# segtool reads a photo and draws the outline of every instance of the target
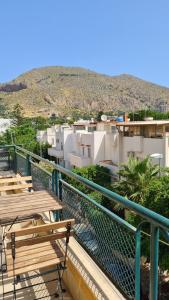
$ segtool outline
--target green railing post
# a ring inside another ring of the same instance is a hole
[[[55,179],[55,170],[53,170],[52,173],[52,192],[55,192],[56,191],[55,186],[56,186]]]
[[[28,155],[26,157],[26,168],[25,172],[26,170],[26,175],[29,176],[31,175],[31,160],[30,162],[31,157],[32,156]]]
[[[14,172],[17,173],[17,157],[16,148],[14,145]]]
[[[61,173],[55,169],[54,171],[53,169],[52,176],[52,191],[55,191],[56,194],[61,201],[62,199],[62,184],[60,180],[61,179],[62,179]]]
[[[62,173],[58,172],[55,168],[52,173],[52,191],[55,192],[56,195],[61,201],[62,197],[62,188],[60,180],[61,178],[61,174]],[[58,211],[54,213],[55,219],[56,221],[60,221],[58,220],[61,219],[61,215],[59,211]]]
[[[62,175],[59,171],[58,175],[58,179],[59,189],[58,193],[59,191],[59,198],[62,202],[62,185],[61,178],[62,180]]]
[[[155,225],[151,224],[151,228],[150,247],[150,300],[157,300],[158,298],[158,268],[159,250],[159,228],[154,226]]]
[[[141,285],[140,276],[140,265],[141,249],[141,235],[140,228],[137,228],[137,230],[135,236],[136,253],[135,256],[135,300],[140,300],[140,289]]]

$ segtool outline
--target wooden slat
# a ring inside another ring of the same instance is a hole
[[[56,196],[52,193],[45,191],[34,191],[30,193],[26,193],[10,194],[9,196],[9,194],[1,196],[0,198],[0,202],[4,200],[5,201],[14,199],[18,197],[24,197],[28,195],[31,196],[36,196],[34,195],[39,196],[48,195],[52,197],[57,198],[57,196]]]
[[[57,259],[50,260],[37,264],[36,264],[22,268],[18,269],[15,270],[15,275],[25,274],[26,273],[30,271],[34,271],[35,270],[47,267],[54,266],[65,260],[64,258],[55,258]],[[8,276],[10,277],[14,275],[13,270],[12,270],[8,272]]]
[[[51,200],[56,202],[63,203],[56,198],[58,197],[53,197],[49,195],[37,195],[33,193],[27,193],[22,195],[24,196],[20,196],[23,194],[18,193],[20,194],[14,194],[18,196],[14,198],[1,199],[1,196],[0,199],[0,208],[3,205],[15,204],[18,203],[22,202],[22,203],[26,202],[35,201],[39,202],[43,199],[46,200],[51,201]]]
[[[48,247],[48,248],[52,247],[53,248],[57,247],[57,241],[49,241],[47,242],[46,242],[38,244],[31,245],[28,247],[29,246],[24,246],[20,248],[16,248],[15,251],[16,249],[16,255],[18,255],[20,253],[29,251],[37,249],[40,249],[37,251],[42,251],[44,247],[45,248]],[[9,246],[8,247],[9,242],[8,241],[7,246],[5,251],[6,253],[6,255],[11,255],[11,250]]]
[[[25,181],[32,180],[32,176],[25,176],[21,177],[17,177],[5,178],[0,178],[0,184],[3,183],[11,183]]]
[[[0,186],[0,192],[5,191],[13,190],[17,189],[21,189],[30,188],[32,187],[32,183],[27,183],[23,184],[12,185],[4,186]]]
[[[47,205],[42,207],[31,209],[23,210],[19,210],[15,212],[9,213],[7,212],[2,215],[1,213],[0,218],[0,224],[5,218],[5,220],[12,219],[16,218],[17,216],[21,218],[22,217],[26,216],[33,215],[36,213],[40,213],[50,211],[57,211],[62,209],[63,207],[59,205],[55,204],[57,205]]]
[[[25,214],[26,210],[41,209],[42,207],[42,209],[46,207],[60,207],[61,210],[63,206],[57,203],[58,202],[52,202],[47,201],[43,202],[32,203],[28,204],[30,203],[25,203],[25,205],[18,205],[17,207],[17,204],[14,206],[11,207],[14,209],[10,210],[10,205],[8,209],[8,206],[4,207],[0,212],[0,218],[1,216],[2,215],[11,214],[16,213],[14,212],[18,212],[22,213],[22,210]],[[8,210],[9,208],[9,212]]]
[[[0,214],[1,214],[5,213],[8,208],[8,211],[11,211],[12,209],[12,213],[14,211],[20,210],[18,209],[22,210],[22,207],[25,211],[26,207],[31,208],[36,207],[36,208],[40,206],[41,207],[43,207],[43,205],[47,205],[46,204],[51,206],[51,205],[55,206],[56,205],[60,205],[60,203],[58,203],[54,200],[50,200],[50,201],[47,199],[41,199],[38,201],[37,201],[34,199],[30,200],[32,201],[17,202],[7,204],[9,205],[4,205],[0,204]]]
[[[58,257],[56,253],[53,254],[51,254],[35,256],[32,255],[31,258],[25,259],[24,257],[24,260],[20,262],[17,262],[17,260],[15,260],[15,270],[36,264],[43,263],[43,262],[58,258],[64,258],[63,257],[63,256],[62,252],[60,257]],[[9,271],[13,270],[13,259],[8,262],[8,269]]]
[[[54,230],[62,228],[65,228],[70,222],[71,226],[74,225],[75,221],[74,219],[70,219],[68,220],[61,221],[59,222],[55,222],[50,224],[46,224],[37,226],[30,227],[28,228],[12,230],[7,233],[7,237],[9,238],[11,234],[11,233],[15,233],[15,235],[16,237],[21,236],[23,236],[36,233],[45,232],[49,231],[50,230]]]
[[[48,241],[52,241],[64,238],[67,236],[67,230],[64,231],[55,233],[56,234],[53,234],[45,236],[32,238],[21,240],[15,241],[15,246],[16,248],[25,246],[34,245],[40,243],[42,243]],[[11,247],[11,243],[8,243],[7,246],[9,250]],[[72,237],[73,233],[72,230],[70,234]]]
[[[53,245],[53,247],[51,246],[41,247],[41,250],[38,246],[38,248],[30,249],[27,246],[27,251],[23,251],[18,253],[16,253],[16,262],[20,262],[26,259],[31,259],[32,257],[32,255],[38,257],[49,254],[53,254],[55,253],[59,257],[63,256],[63,251],[62,253],[60,249],[55,243],[55,248]],[[13,262],[12,256],[11,254],[11,250],[7,250],[9,251],[8,253],[10,254],[6,254],[6,257],[8,261],[8,263]],[[23,249],[21,248],[20,248],[21,250]]]

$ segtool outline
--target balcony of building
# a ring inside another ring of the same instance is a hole
[[[92,161],[90,157],[86,157],[82,156],[79,154],[74,153],[70,153],[69,157],[70,159],[70,165],[81,168],[82,167],[84,167],[89,165],[93,162]]]
[[[158,299],[163,300],[163,293],[160,274],[159,255],[162,255],[164,247],[168,247],[169,233],[169,220],[156,213],[118,195],[109,190],[90,181],[62,167],[40,157],[18,146],[13,145],[1,147],[0,158],[0,178],[17,178],[21,176],[31,176],[33,187],[32,196],[36,192],[46,191],[63,205],[61,213],[57,213],[55,208],[50,216],[47,211],[40,215],[40,221],[44,224],[52,224],[61,220],[75,219],[75,223],[73,226],[73,235],[70,239],[68,248],[66,268],[63,277],[63,281],[66,292],[59,295],[60,299],[68,300],[71,299],[80,300],[101,299],[119,300],[124,299],[141,300],[145,299],[154,300]],[[44,269],[38,270],[39,278],[35,279],[32,273],[29,274],[31,279],[19,283],[16,288],[16,299],[55,299],[56,280],[55,275],[50,274],[50,268]],[[99,192],[109,201],[113,203],[117,203],[129,211],[129,210],[141,217],[142,221],[136,228],[116,214],[99,204],[93,199],[76,188],[70,179],[92,190]],[[1,245],[1,278],[0,293],[2,300],[13,299],[13,287],[12,280],[8,275],[5,268],[6,265],[4,248]],[[17,190],[15,187],[15,195],[11,197],[11,187],[5,190],[8,195],[4,195],[4,188],[1,187],[0,208],[0,222],[2,222],[2,201],[7,208],[7,199],[21,197],[20,185]],[[16,219],[6,227],[6,233],[12,229],[9,226],[28,229],[33,219],[18,223]],[[143,266],[142,248],[144,245],[145,238],[150,249],[150,261]],[[144,229],[145,222],[149,224],[151,228],[151,233],[145,236]],[[22,193],[22,200],[27,198],[30,192],[25,189]],[[10,210],[11,205],[6,213],[8,217],[14,213],[16,209]],[[24,210],[30,205],[29,201],[25,201]],[[1,235],[4,237],[3,233],[4,229],[1,225]],[[48,165],[47,171],[43,166],[43,161],[45,166]],[[44,205],[40,204],[39,209]],[[60,242],[64,244],[64,240]],[[1,241],[3,245],[4,240]]]
[[[99,165],[105,167],[110,170],[110,174],[111,173],[113,177],[117,177],[117,173],[119,170],[119,165],[115,163],[112,162],[112,160],[103,160],[99,162]]]
[[[59,158],[63,158],[64,156],[64,154],[63,149],[58,149],[55,147],[51,147],[53,148],[48,148],[48,155],[52,157]]]

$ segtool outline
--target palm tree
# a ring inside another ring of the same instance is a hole
[[[119,172],[120,179],[119,182],[113,183],[113,187],[115,191],[132,200],[133,200],[138,203],[143,204],[146,192],[147,192],[149,184],[152,178],[158,174],[159,172],[159,166],[157,165],[152,164],[151,158],[149,156],[142,160],[138,160],[137,158],[129,157],[128,163],[127,164],[123,164],[122,167]]]

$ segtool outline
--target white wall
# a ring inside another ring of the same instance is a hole
[[[13,120],[11,119],[0,118],[0,134],[3,134],[12,124]]]
[[[163,159],[161,159],[161,166],[165,166],[165,138],[159,139],[149,138],[145,138],[143,139],[144,143],[144,156],[150,155],[154,153],[159,153],[163,155]],[[153,162],[156,164],[158,164],[158,160],[157,159],[153,159]]]
[[[93,132],[94,139],[93,142],[93,158],[92,156],[93,160],[92,163],[95,164],[97,164],[99,161],[104,160],[105,156],[105,134],[107,134],[103,131],[98,132],[100,131],[97,131]]]
[[[50,127],[52,128],[47,128],[47,142],[53,147],[57,146],[56,145],[56,131],[55,127]]]
[[[121,140],[122,140],[120,145],[119,146],[122,150],[122,154],[120,158],[120,163],[126,163],[128,160],[128,152],[132,151],[135,152],[136,156],[143,158],[154,153],[158,153],[163,154],[164,159],[161,160],[161,165],[164,166],[165,164],[165,150],[166,146],[165,142],[165,138],[146,138],[138,136],[134,136],[136,137],[122,137]],[[159,162],[155,159],[151,161],[155,162],[153,163],[157,163]]]
[[[42,143],[46,143],[47,141],[47,131],[45,130],[38,130],[36,136],[37,141]]]
[[[74,149],[73,145],[74,140],[75,141],[74,137],[73,130],[69,130],[71,129],[67,130],[65,129],[63,133],[63,143],[64,159],[65,161],[69,161],[69,153],[72,152],[73,147]]]
[[[164,162],[166,167],[169,167],[169,134],[167,133],[166,132],[165,141],[165,162]]]

